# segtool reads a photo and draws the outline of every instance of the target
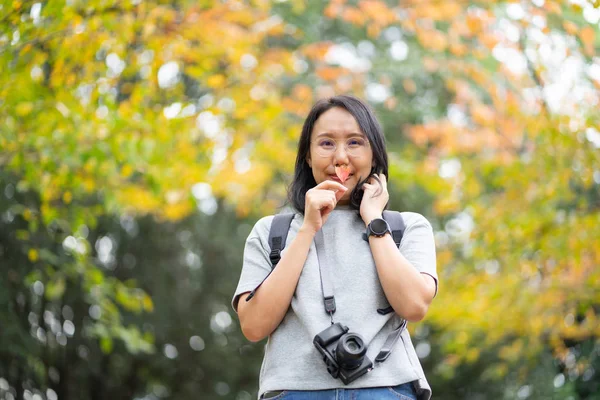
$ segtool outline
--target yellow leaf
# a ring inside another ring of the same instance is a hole
[[[35,262],[39,259],[39,255],[37,250],[35,249],[29,249],[28,253],[28,257],[31,262]]]
[[[219,88],[223,87],[226,81],[225,77],[223,75],[219,74],[218,75],[214,75],[208,78],[206,83],[208,84],[206,85],[212,88]]]
[[[142,301],[144,310],[149,311],[147,312],[152,312],[154,309],[152,298],[149,295],[145,294]]]
[[[132,166],[127,164],[123,166],[121,170],[121,174],[124,178],[128,178],[132,173],[133,172],[133,168],[131,167]]]
[[[30,102],[20,102],[16,107],[15,112],[20,116],[25,116],[29,114],[33,109],[33,104]]]
[[[22,214],[23,218],[27,221],[31,220],[31,219],[33,215],[30,209],[25,209]]]

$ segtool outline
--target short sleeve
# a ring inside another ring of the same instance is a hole
[[[268,235],[273,216],[263,218],[257,222],[247,239],[245,245],[241,273],[239,281],[232,300],[232,306],[236,313],[240,295],[253,290],[266,278],[271,271],[271,263],[269,257]]]
[[[436,253],[434,237],[432,226],[426,218],[419,214],[413,213],[402,213],[408,214],[408,218],[405,218],[406,228],[400,246],[400,251],[405,258],[420,272],[429,275],[435,280],[436,286],[436,295],[438,287],[438,278],[436,264]]]

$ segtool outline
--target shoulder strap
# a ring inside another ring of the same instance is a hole
[[[269,256],[273,269],[281,259],[281,252],[286,244],[287,237],[291,222],[294,217],[294,213],[287,213],[283,214],[279,214],[275,215],[272,221],[268,241],[271,250]]]
[[[383,217],[388,223],[392,232],[392,236],[395,243],[399,249],[405,228],[405,224],[402,217],[401,213],[397,211],[385,210],[383,212]],[[377,309],[377,312],[382,315],[385,315],[394,311],[391,306],[387,306],[389,307]]]
[[[276,214],[273,219],[270,228],[268,242],[271,250],[269,256],[272,265],[272,269],[263,280],[255,289],[251,291],[249,295],[246,299],[246,302],[253,298],[257,290],[268,277],[280,260],[281,258],[281,252],[285,246],[289,229],[294,215],[293,213],[285,213],[283,214]]]
[[[400,246],[404,231],[406,227],[400,212],[396,211],[385,210],[383,213],[383,217],[388,223],[392,232],[392,237],[397,247],[400,248]],[[380,363],[386,360],[389,356],[395,344],[405,328],[408,322],[404,319],[403,319],[398,327],[388,334],[388,336],[383,346],[377,356],[375,360],[376,363]],[[376,311],[383,315],[393,312],[393,308],[389,305],[387,308],[379,309]]]
[[[385,210],[383,213],[383,217],[389,224],[392,231],[392,236],[397,247],[399,248],[403,235],[405,228],[405,224],[402,217],[400,212],[396,211]]]

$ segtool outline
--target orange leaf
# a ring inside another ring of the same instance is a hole
[[[316,70],[316,72],[317,76],[326,81],[332,81],[344,74],[345,70],[344,68],[332,67],[321,67]]]
[[[360,10],[353,8],[347,8],[343,11],[342,16],[342,18],[346,21],[352,24],[363,26],[366,20],[366,17]]]
[[[302,53],[306,56],[311,59],[323,59],[325,55],[331,46],[331,43],[325,42],[319,42],[317,43],[309,44],[302,49]]]
[[[578,31],[578,26],[574,23],[570,21],[566,21],[563,23],[563,27],[568,34],[572,35],[576,35]]]
[[[326,8],[324,11],[324,15],[329,18],[332,19],[336,18],[341,12],[343,8],[338,4],[332,3],[330,3]]]
[[[579,36],[584,45],[584,49],[586,53],[591,57],[594,53],[595,30],[591,26],[587,26],[580,31]]]

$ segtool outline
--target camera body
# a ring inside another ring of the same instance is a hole
[[[349,332],[349,328],[339,323],[335,323],[315,336],[313,342],[318,351],[323,355],[323,359],[327,367],[327,371],[335,378],[340,378],[344,384],[348,384],[371,370],[373,365],[370,359],[366,355],[367,348],[362,337],[358,334]]]

